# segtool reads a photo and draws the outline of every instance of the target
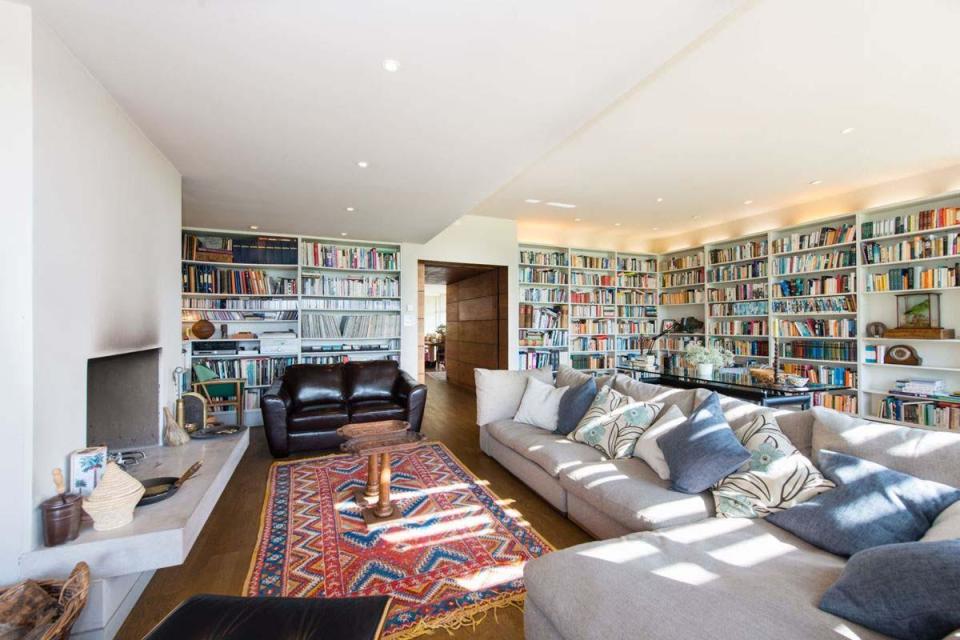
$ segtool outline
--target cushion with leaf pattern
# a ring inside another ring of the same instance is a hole
[[[797,450],[781,430],[774,417],[767,413],[760,413],[754,420],[735,431],[735,435],[750,453],[751,458],[741,469],[720,481],[713,489],[717,518],[762,518],[774,512],[788,509],[836,486],[821,473],[810,460]]]
[[[625,458],[631,456],[639,436],[651,425],[663,406],[659,403],[637,401],[609,387],[604,387],[598,393],[573,432],[568,435],[569,439],[592,446],[609,458]]]

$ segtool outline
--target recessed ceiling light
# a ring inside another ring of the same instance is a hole
[[[809,182],[810,185],[818,185],[822,183],[823,181],[819,179],[817,179]]]
[[[659,203],[661,203],[663,202],[663,198],[662,197],[658,197],[656,201]]]
[[[851,127],[848,127],[841,131],[842,132],[840,133],[845,135],[853,132],[855,129]]]
[[[655,231],[659,231],[660,229],[660,227],[653,227],[652,230]]]
[[[258,230],[260,226],[256,225],[249,225],[249,229],[252,230]]]
[[[347,232],[341,232],[341,234],[340,235],[344,237],[348,235]]]
[[[382,64],[384,70],[392,73],[398,71],[400,67],[400,65],[398,61],[394,59],[385,59]]]
[[[620,227],[621,225],[621,223],[619,222],[615,223],[614,224],[615,227]]]
[[[569,209],[576,208],[577,205],[568,203],[558,202],[547,202],[546,204],[553,207]]]
[[[574,222],[581,222],[582,219],[580,218],[574,218]]]
[[[695,215],[691,217],[694,220],[698,220],[702,217],[699,215]]]
[[[753,204],[753,201],[751,200],[747,200],[742,204],[746,205],[750,205]]]
[[[357,166],[361,168],[367,168],[370,164],[366,161],[357,161]]]
[[[524,201],[527,203],[532,204],[536,204],[541,203],[541,200],[537,199],[525,199]]]
[[[354,212],[355,210],[355,208],[351,206],[352,207],[346,207],[346,211],[349,212]]]

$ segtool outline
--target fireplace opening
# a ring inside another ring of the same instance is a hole
[[[159,444],[160,431],[160,349],[156,348],[121,354],[89,359],[87,366],[87,446],[106,445],[111,451]]]

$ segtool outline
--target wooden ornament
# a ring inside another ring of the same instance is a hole
[[[204,340],[213,336],[216,331],[215,326],[207,320],[202,319],[195,322],[190,329],[190,333],[198,339]]]
[[[190,442],[190,436],[178,422],[169,408],[164,407],[165,424],[164,427],[163,441],[166,446],[180,446]]]

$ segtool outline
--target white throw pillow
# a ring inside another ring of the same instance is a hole
[[[557,427],[559,403],[562,397],[569,387],[556,388],[535,378],[531,377],[528,381],[517,412],[514,418],[516,422],[526,423],[550,431],[555,431]]]
[[[608,386],[600,389],[590,407],[573,432],[566,436],[572,440],[589,445],[601,451],[609,458],[626,458],[632,455],[637,439],[651,424],[664,406],[656,403],[638,402]]]
[[[648,429],[642,433],[636,444],[633,455],[645,461],[657,474],[662,480],[670,480],[670,472],[664,456],[657,442],[659,438],[677,427],[685,421],[686,417],[676,405],[670,405]]]
[[[761,413],[752,422],[735,431],[736,436],[751,454],[751,459],[738,471],[721,480],[712,490],[718,518],[761,518],[804,502],[835,487],[834,483],[824,477],[809,459],[796,449],[779,427],[772,413]]]
[[[945,509],[936,517],[930,528],[920,540],[922,542],[934,542],[948,540],[960,539],[960,500]]]

